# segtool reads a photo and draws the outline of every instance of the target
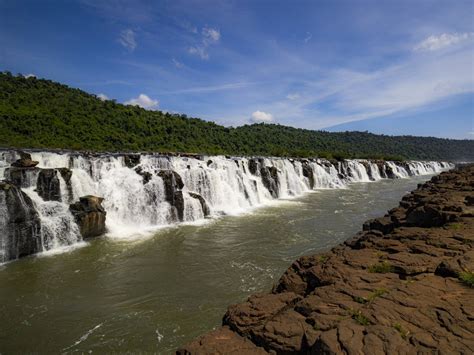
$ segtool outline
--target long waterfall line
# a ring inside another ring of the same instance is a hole
[[[59,174],[61,201],[44,201],[35,190],[35,184],[38,174],[37,170],[27,171],[22,189],[33,201],[41,219],[44,251],[76,243],[81,240],[69,209],[69,203],[85,195],[96,195],[104,198],[103,205],[107,213],[107,223],[108,235],[114,237],[128,236],[159,227],[174,225],[179,222],[192,222],[202,220],[207,216],[235,215],[269,204],[272,200],[296,197],[313,190],[346,188],[350,183],[375,181],[385,178],[404,178],[415,175],[433,174],[451,168],[452,164],[436,162],[376,162],[364,160],[348,160],[337,162],[319,159],[257,158],[213,156],[191,157],[141,155],[132,163],[127,155],[110,155],[90,156],[66,153],[32,152],[32,159],[38,161],[38,169],[69,168],[72,174],[68,185]],[[8,154],[3,151],[0,157],[0,179],[9,178],[7,165],[16,159],[15,152]],[[169,194],[176,194],[171,201]]]

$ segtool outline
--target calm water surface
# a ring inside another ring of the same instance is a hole
[[[135,352],[168,354],[194,337],[218,326],[228,305],[242,301],[252,293],[269,290],[291,263],[299,256],[327,250],[355,234],[366,219],[382,215],[389,209],[397,205],[401,196],[415,188],[418,183],[430,177],[402,180],[387,180],[374,183],[356,184],[345,190],[326,190],[257,210],[248,215],[224,217],[201,226],[183,226],[162,230],[151,237],[139,240],[95,239],[84,247],[64,254],[29,258],[0,266],[0,354],[7,354],[31,352],[44,353],[78,353]]]

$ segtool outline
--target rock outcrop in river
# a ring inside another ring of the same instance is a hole
[[[474,165],[436,176],[402,199],[400,206],[391,210],[383,217],[365,222],[363,231],[350,240],[326,253],[302,257],[293,263],[274,287],[271,293],[252,295],[246,302],[230,306],[223,319],[223,326],[193,341],[179,350],[177,354],[262,354],[266,353],[287,354],[409,354],[424,353],[465,354],[472,353],[474,348],[474,212]]]
[[[85,239],[96,237],[105,233],[106,231],[105,223],[106,219],[106,213],[102,205],[103,198],[89,195],[80,198],[78,202],[70,205],[70,210],[74,217],[79,227],[81,235]]]
[[[41,224],[39,215],[35,208],[31,199],[18,187],[8,182],[0,181],[0,262],[9,260],[36,253],[41,250]]]

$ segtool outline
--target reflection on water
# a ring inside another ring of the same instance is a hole
[[[161,230],[154,237],[131,241],[104,238],[91,241],[88,245],[65,254],[28,258],[0,267],[0,353],[39,352],[43,353],[104,352],[123,352],[132,350],[167,354],[190,339],[219,325],[228,305],[244,300],[249,294],[269,290],[293,260],[302,255],[326,250],[355,234],[366,219],[385,214],[386,210],[397,205],[399,198],[428,177],[405,180],[385,180],[377,183],[357,184],[343,190],[326,190],[309,194],[300,198],[255,211],[248,215],[223,217],[203,225],[188,225]]]

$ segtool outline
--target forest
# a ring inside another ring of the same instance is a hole
[[[92,94],[48,80],[2,72],[0,76],[0,148],[34,148],[83,150],[99,152],[180,152],[204,154],[248,155],[334,158],[366,158],[395,160],[416,159],[433,159],[474,161],[474,140],[457,140],[428,137],[378,135],[366,132],[331,132],[300,129],[274,124],[253,124],[236,127],[227,127],[181,114],[172,114],[118,103],[113,100],[104,101]]]

